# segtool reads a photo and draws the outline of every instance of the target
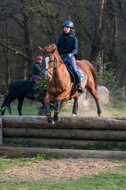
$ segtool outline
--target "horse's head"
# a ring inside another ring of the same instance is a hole
[[[43,52],[45,56],[44,61],[45,59],[45,70],[46,70],[45,74],[45,78],[49,81],[51,81],[54,74],[54,72],[56,68],[56,58],[54,53],[57,48],[55,44],[53,44],[43,49],[39,46],[39,49]]]

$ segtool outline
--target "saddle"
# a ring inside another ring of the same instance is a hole
[[[74,74],[73,67],[69,64],[66,62],[64,62],[71,76],[71,79],[73,83],[76,83]],[[77,66],[76,65],[77,71],[78,72],[80,76],[81,82],[85,81],[85,77],[83,71]]]

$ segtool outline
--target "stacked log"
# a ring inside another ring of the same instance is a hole
[[[88,145],[93,145],[100,142],[105,143],[112,142],[116,142],[119,144],[126,142],[126,117],[120,118],[122,117],[113,117],[109,118],[105,117],[99,118],[101,117],[62,117],[60,121],[53,125],[48,124],[46,116],[5,116],[2,117],[3,129],[3,137],[5,141],[10,141],[15,138],[20,142],[31,142],[32,144],[44,147],[51,147],[60,148],[64,147],[69,148],[73,147],[74,148],[84,148]]]

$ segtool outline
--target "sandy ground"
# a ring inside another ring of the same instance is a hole
[[[8,169],[1,173],[0,171],[0,176],[5,179],[9,179],[18,178],[21,180],[36,181],[40,181],[45,178],[50,178],[56,181],[58,181],[64,179],[78,179],[84,177],[88,177],[94,174],[98,174],[102,172],[111,171],[112,171],[116,172],[121,164],[122,163],[116,162],[112,162],[108,160],[98,159],[86,159],[83,158],[79,159],[67,159],[53,160],[31,161],[28,162],[24,165],[16,165],[15,167]]]

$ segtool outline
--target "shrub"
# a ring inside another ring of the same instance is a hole
[[[6,107],[6,106],[2,108],[0,106],[0,114],[3,110],[4,112],[4,110]]]
[[[36,91],[36,97],[35,97],[37,101],[41,102],[44,106],[44,100],[46,93],[47,86],[46,81],[43,74],[42,76],[41,74],[40,81],[36,82],[35,87],[34,87]]]
[[[97,73],[98,79],[99,86],[100,85],[102,85],[107,87],[110,92],[110,100],[113,101],[118,101],[116,100],[120,101],[121,99],[121,101],[125,100],[125,93],[124,88],[119,87],[119,83],[116,77],[114,70],[108,70],[110,71],[105,71],[102,73]]]

